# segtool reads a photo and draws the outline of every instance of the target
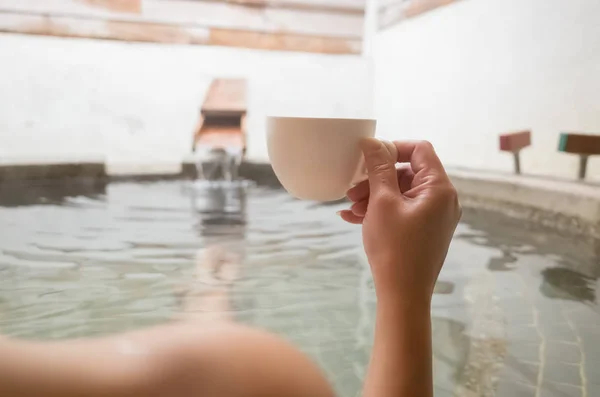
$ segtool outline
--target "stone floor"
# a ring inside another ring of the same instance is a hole
[[[479,236],[465,236],[470,240],[483,245],[489,244],[498,246],[501,255],[489,260],[487,267],[493,274],[490,286],[494,307],[500,310],[505,344],[502,361],[498,371],[492,374],[495,390],[494,394],[481,393],[472,395],[494,395],[498,397],[535,396],[600,396],[600,319],[597,302],[599,289],[597,276],[600,265],[595,247],[565,237],[526,230],[513,229],[510,236],[508,225],[487,227],[497,232],[489,241]],[[544,245],[529,245],[533,241],[544,241]],[[529,241],[520,239],[529,235]],[[471,395],[466,392],[458,395]]]

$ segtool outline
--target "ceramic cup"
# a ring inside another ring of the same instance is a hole
[[[367,178],[362,154],[359,145],[360,139],[375,136],[376,121],[369,119],[309,118],[289,117],[268,117],[267,122],[267,137],[268,155],[275,173],[284,188],[292,195],[300,199],[320,201],[333,201],[343,198],[350,187]]]

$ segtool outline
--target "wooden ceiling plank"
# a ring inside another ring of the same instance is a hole
[[[112,21],[50,16],[0,13],[0,32],[79,38],[90,38],[119,41],[209,45],[227,46],[279,51],[294,51],[333,54],[360,54],[361,41],[327,37],[307,36],[300,36],[292,34],[272,33],[262,33],[238,30],[185,27],[174,25],[140,22]]]
[[[317,12],[341,13],[358,14],[363,14],[365,9],[365,0],[228,0],[229,3],[234,4],[244,5],[252,7],[261,7],[284,8]],[[213,2],[224,2],[224,0],[196,0],[194,1]]]
[[[97,19],[132,22],[143,22],[165,24],[176,24],[189,27],[206,28],[234,29],[276,33],[287,32],[302,35],[329,36],[350,39],[361,38],[363,29],[363,15],[343,14],[336,14],[273,8],[254,8],[220,2],[202,2],[182,0],[142,0],[141,13],[137,14],[118,12],[88,4],[80,0],[21,0],[17,2],[10,0],[0,0],[0,12],[31,14]]]

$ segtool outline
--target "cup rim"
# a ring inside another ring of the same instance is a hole
[[[328,117],[315,117],[293,116],[283,116],[267,115],[266,118],[276,120],[300,120],[298,121],[306,120],[310,120],[333,121],[361,121],[376,122],[377,120],[373,118],[350,118]]]

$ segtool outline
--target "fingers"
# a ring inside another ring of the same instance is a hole
[[[398,182],[401,193],[405,193],[412,188],[414,177],[414,173],[408,164],[402,164],[397,167],[396,172]],[[347,196],[350,201],[357,203],[368,198],[370,193],[369,182],[367,181],[363,181],[347,191]]]
[[[397,173],[398,181],[401,193],[404,193],[410,190],[413,186],[413,181],[415,175],[409,164],[403,164],[398,167]]]
[[[364,217],[366,214],[368,206],[368,198],[366,199],[353,204],[350,209],[352,213],[360,217]]]
[[[358,215],[353,214],[351,210],[343,210],[338,212],[339,216],[345,221],[352,224],[362,224],[364,217],[356,216]]]
[[[353,202],[358,202],[368,197],[370,192],[368,180],[365,180],[348,190],[347,195],[348,199],[349,199]]]
[[[361,147],[365,160],[370,188],[371,192],[387,194],[396,194],[400,192],[395,168],[396,160],[395,156],[390,151],[383,142],[374,138],[367,138],[361,141]]]
[[[395,141],[394,144],[398,152],[397,161],[401,163],[410,163],[413,172],[416,174],[424,170],[431,170],[445,174],[444,168],[431,143],[427,141],[405,142],[401,142]]]
[[[369,200],[369,194],[368,183],[360,186],[360,190],[355,190],[353,196],[358,199],[355,201],[351,199],[355,203],[350,207],[350,211],[355,215],[361,218],[365,216],[368,208]],[[401,194],[411,189],[414,174],[410,168],[407,166],[397,170],[397,177],[400,187]],[[351,195],[349,190],[349,195]]]
[[[373,194],[390,193],[401,193],[401,197],[409,199],[418,194],[418,186],[423,186],[424,181],[431,180],[443,181],[447,176],[444,168],[432,145],[428,141],[408,142],[393,142],[397,154],[389,150],[384,143],[375,139],[365,139],[361,144],[368,172],[369,180],[360,183],[349,190],[346,196],[354,203],[349,210],[339,211],[342,219],[353,224],[362,224],[363,220],[366,215],[369,202],[373,198]],[[401,163],[398,167],[395,163]]]

